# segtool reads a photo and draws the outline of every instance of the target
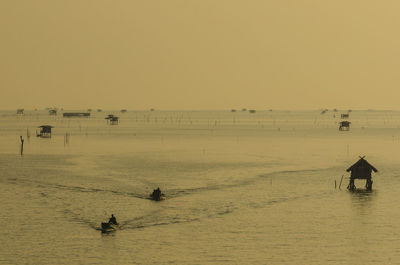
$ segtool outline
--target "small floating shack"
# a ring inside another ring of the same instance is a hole
[[[348,131],[350,130],[350,126],[351,122],[347,121],[342,121],[338,124],[340,124],[339,129],[339,131]]]
[[[44,125],[37,127],[40,128],[39,132],[36,133],[37,137],[44,138],[51,138],[51,132],[52,128],[54,128],[53,126],[49,125]]]
[[[347,189],[353,192],[356,188],[354,181],[356,179],[365,179],[366,181],[366,190],[371,191],[373,182],[372,179],[372,171],[377,172],[378,172],[378,170],[364,159],[365,156],[363,156],[354,164],[345,171],[350,172],[351,172],[350,179]]]

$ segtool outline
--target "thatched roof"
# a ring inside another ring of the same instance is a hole
[[[346,121],[341,121],[340,124],[342,126],[349,126],[351,123],[352,122]]]
[[[55,128],[53,126],[49,125],[42,125],[37,128]]]
[[[359,158],[361,159],[359,160],[345,171],[349,172],[354,170],[360,167],[367,167],[371,169],[375,172],[377,172],[379,171],[366,160],[365,161],[364,156]]]

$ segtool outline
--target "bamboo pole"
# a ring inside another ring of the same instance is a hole
[[[343,176],[342,174],[341,180],[339,185],[339,189],[341,189],[341,186],[344,174]]]
[[[22,136],[20,136],[21,143],[21,147],[20,151],[21,157],[23,155],[23,151],[24,139],[23,140]]]

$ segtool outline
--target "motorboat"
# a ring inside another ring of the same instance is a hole
[[[102,222],[101,225],[101,229],[102,233],[106,233],[115,231],[119,228],[119,224],[118,223],[116,224],[109,222]]]
[[[150,195],[150,199],[157,201],[165,200],[166,199],[165,194],[162,193],[160,189],[161,188],[158,188],[154,190],[153,191]]]

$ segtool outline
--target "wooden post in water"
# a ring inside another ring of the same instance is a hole
[[[24,138],[23,140],[22,136],[20,136],[21,143],[21,147],[20,151],[21,157],[23,154],[23,150]]]
[[[342,174],[341,180],[339,185],[339,189],[341,189],[341,186],[344,174],[343,176]]]
[[[29,128],[27,128],[27,135],[28,143],[30,140],[30,135]]]

